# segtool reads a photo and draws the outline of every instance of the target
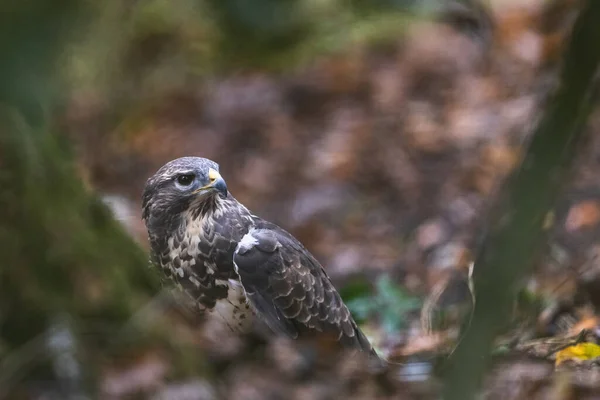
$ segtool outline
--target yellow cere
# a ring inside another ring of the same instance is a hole
[[[211,182],[215,181],[216,179],[220,178],[220,173],[215,170],[211,168],[209,171],[208,176]]]

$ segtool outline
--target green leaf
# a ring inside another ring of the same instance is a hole
[[[403,328],[406,322],[405,317],[406,313],[416,310],[420,307],[420,300],[406,293],[400,286],[395,283],[387,275],[383,275],[376,280],[374,293],[365,291],[365,285],[358,285],[344,289],[347,296],[351,298],[345,302],[359,323],[372,318],[378,319],[384,329],[388,333],[393,333]],[[352,297],[347,293],[353,293]]]

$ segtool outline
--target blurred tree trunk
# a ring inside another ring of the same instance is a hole
[[[570,43],[565,54],[558,88],[549,100],[536,128],[526,155],[521,166],[508,182],[507,191],[499,203],[485,242],[476,259],[474,278],[476,302],[471,324],[449,361],[446,379],[445,398],[463,400],[474,398],[489,362],[489,354],[494,338],[508,322],[512,303],[523,279],[531,269],[543,238],[544,226],[548,213],[554,206],[560,190],[569,176],[569,171],[577,149],[585,138],[585,123],[593,106],[597,89],[595,81],[600,61],[600,1],[588,0],[584,4],[574,26]]]
[[[0,7],[0,153],[0,370],[0,397],[16,398],[10,392],[18,386],[18,380],[27,375],[59,382],[60,398],[70,398],[87,392],[86,385],[94,383],[83,359],[88,355],[80,353],[78,330],[84,320],[98,318],[121,325],[155,291],[155,281],[149,273],[146,256],[113,219],[104,204],[85,190],[77,176],[72,156],[65,142],[51,132],[51,124],[47,117],[60,105],[60,84],[55,73],[61,53],[65,51],[67,35],[83,15],[80,2],[73,0],[44,0],[32,2],[7,2]]]

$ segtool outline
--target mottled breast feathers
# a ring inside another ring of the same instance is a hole
[[[290,234],[274,224],[259,220],[241,241],[234,255],[234,263],[250,304],[256,309],[257,313],[272,330],[292,338],[297,338],[301,335],[320,332],[335,335],[337,340],[344,346],[373,352],[371,345],[357,326],[350,313],[322,267],[314,257]]]

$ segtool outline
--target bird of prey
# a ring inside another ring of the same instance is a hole
[[[324,334],[334,337],[343,347],[360,350],[376,356],[375,351],[352,317],[322,266],[296,238],[279,226],[255,216],[229,193],[225,180],[220,176],[218,164],[208,159],[196,157],[184,157],[171,161],[162,167],[147,181],[143,195],[143,219],[148,230],[152,261],[186,293],[190,296],[201,311],[221,316],[235,331],[247,331],[256,316],[275,332],[293,339]]]

